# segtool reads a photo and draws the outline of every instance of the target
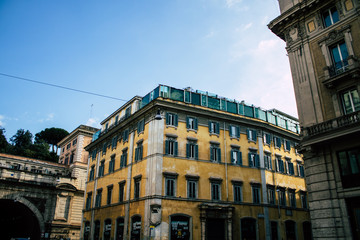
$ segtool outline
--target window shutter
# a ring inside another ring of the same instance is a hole
[[[178,126],[178,115],[176,114],[174,114],[174,125],[177,126]]]
[[[294,175],[294,168],[293,163],[289,163],[289,168],[291,176],[292,175]]]
[[[239,151],[238,154],[238,164],[242,166],[242,152]]]
[[[251,130],[247,129],[247,137],[250,141],[250,131]]]
[[[168,125],[170,124],[169,121],[170,123],[169,118],[169,113],[166,113],[166,125]]]
[[[219,127],[219,123],[216,123],[216,134],[219,134],[220,130]]]
[[[255,157],[255,165],[258,169],[260,166],[260,159],[258,154],[256,154]]]
[[[232,125],[229,125],[229,135],[232,136],[233,136],[232,129]]]
[[[255,140],[256,142],[257,136],[257,131],[255,130],[253,130],[253,140]]]
[[[212,132],[211,125],[211,121],[209,121],[208,124],[209,132],[211,133]]]
[[[194,118],[194,129],[197,130],[198,130],[198,122],[197,118]]]
[[[188,142],[186,145],[186,157],[189,158],[190,156],[190,145]]]
[[[139,148],[136,148],[135,151],[135,161],[138,161],[139,160],[138,157]]]
[[[198,159],[198,145],[195,145],[195,159]]]
[[[220,162],[221,162],[221,148],[217,148],[217,153],[218,157],[217,161]]]
[[[239,138],[240,136],[240,127],[237,126],[236,129],[236,137]]]
[[[169,140],[165,140],[165,154],[169,154]]]
[[[177,156],[178,154],[178,143],[176,140],[174,143],[174,156]]]
[[[186,117],[186,126],[188,130],[190,127],[190,121],[189,123],[190,118],[188,117]]]
[[[142,160],[143,158],[143,146],[141,145],[139,149],[139,160]]]
[[[280,164],[280,172],[284,173],[284,163],[281,159]]]
[[[278,161],[280,160],[276,159],[275,158],[275,163],[276,171],[279,172],[279,162]]]
[[[214,161],[212,160],[214,160],[213,147],[210,147],[210,160]]]

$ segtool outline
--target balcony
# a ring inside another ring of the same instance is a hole
[[[360,110],[351,114],[349,114],[324,122],[317,124],[312,126],[306,127],[302,130],[303,142],[304,140],[303,146],[321,142],[328,140],[358,131],[360,131]]]
[[[338,62],[330,66],[324,68],[325,81],[324,79],[323,83],[324,83],[326,87],[331,88],[335,86],[342,80],[345,78],[348,79],[358,78],[360,75],[360,67],[359,62],[357,58],[353,56],[349,56],[346,60]]]

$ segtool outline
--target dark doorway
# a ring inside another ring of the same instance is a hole
[[[123,240],[124,230],[124,218],[118,218],[116,222],[116,235],[115,239],[118,240]]]
[[[206,221],[206,239],[209,240],[225,240],[225,219],[218,219],[208,218]]]
[[[289,220],[285,222],[286,234],[286,239],[289,240],[296,240],[296,223],[293,221]]]
[[[360,199],[359,197],[357,198],[352,198],[346,199],[347,206],[348,210],[349,217],[353,235],[353,239],[356,240],[360,240]]]
[[[29,238],[32,240],[40,240],[40,226],[38,220],[32,211],[28,207],[21,203],[14,200],[0,200],[0,227],[1,239],[8,240],[12,238]]]
[[[256,220],[251,218],[244,218],[242,219],[241,220],[241,235],[243,240],[256,240]]]
[[[189,217],[180,215],[174,215],[176,216],[171,216],[171,240],[189,240],[190,238],[190,236]]]
[[[273,221],[271,221],[271,240],[278,240],[278,226],[277,222]]]

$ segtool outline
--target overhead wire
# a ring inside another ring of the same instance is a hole
[[[72,88],[54,84],[44,82],[27,78],[17,76],[3,73],[0,72],[0,75],[3,76],[16,79],[30,82],[44,85],[54,87],[72,91],[78,92],[91,95],[107,98],[122,101],[126,102],[129,100],[126,100],[114,97],[96,93]]]

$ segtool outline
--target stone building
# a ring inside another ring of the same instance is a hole
[[[359,97],[360,85],[360,67],[359,63],[360,51],[360,0],[279,0],[281,14],[268,25],[273,32],[286,42],[286,49],[289,57],[298,110],[300,124],[302,128],[300,149],[304,157],[313,236],[317,239],[360,239],[360,145],[359,141],[360,131],[360,101]]]
[[[214,239],[218,240],[243,239],[310,239],[311,235],[302,156],[294,149],[299,140],[297,119],[276,110],[266,111],[260,108],[205,92],[189,89],[178,89],[161,85],[143,97],[136,96],[102,121],[102,129],[86,148],[90,154],[83,220],[82,236],[84,240],[157,239]]]

